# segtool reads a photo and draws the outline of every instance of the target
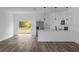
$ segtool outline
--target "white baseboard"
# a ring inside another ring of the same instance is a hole
[[[14,36],[12,35],[5,37],[1,39],[0,40],[1,41],[9,39],[10,38]]]

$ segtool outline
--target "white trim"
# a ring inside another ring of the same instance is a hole
[[[14,36],[12,35],[5,37],[1,39],[0,40],[1,41],[9,39],[10,38]]]

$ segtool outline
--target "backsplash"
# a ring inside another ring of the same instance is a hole
[[[55,17],[55,14],[47,15],[50,17],[46,17],[46,21],[45,19],[44,24],[45,29],[52,30],[71,30],[73,21],[72,22],[73,19],[71,18],[73,18],[71,14],[71,13],[66,14],[68,13],[57,13]]]

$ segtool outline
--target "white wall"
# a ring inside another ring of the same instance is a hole
[[[73,29],[77,32],[79,32],[79,7],[75,8],[76,7],[72,8],[73,20],[74,18],[73,23]]]
[[[0,41],[1,41],[8,38],[13,36],[13,23],[12,16],[8,13],[2,10],[2,12],[0,9]]]

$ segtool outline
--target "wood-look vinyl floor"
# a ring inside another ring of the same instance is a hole
[[[21,34],[17,36],[14,36],[14,37],[0,42],[0,52],[79,52],[79,44],[77,44],[73,42],[39,42],[38,43],[37,38],[34,38],[29,35],[25,35]]]

